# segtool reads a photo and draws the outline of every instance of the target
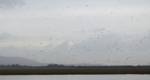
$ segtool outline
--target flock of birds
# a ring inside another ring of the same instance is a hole
[[[48,57],[56,57],[54,59],[58,60],[63,64],[67,64],[66,60],[69,61],[76,62],[77,59],[79,59],[79,61],[85,65],[86,63],[97,64],[118,64],[130,64],[130,62],[135,63],[139,63],[137,59],[142,55],[148,55],[150,47],[149,45],[150,43],[150,31],[149,34],[142,37],[138,32],[138,29],[134,29],[135,27],[130,26],[126,26],[126,24],[129,25],[127,21],[122,20],[118,22],[117,20],[115,25],[119,27],[114,27],[111,25],[108,25],[111,27],[100,26],[94,27],[91,25],[94,23],[106,24],[106,26],[108,26],[106,20],[102,21],[97,21],[101,19],[106,19],[109,21],[110,17],[116,13],[112,11],[107,9],[103,9],[104,12],[111,12],[108,14],[99,16],[92,18],[94,20],[86,20],[84,15],[77,15],[77,19],[80,22],[76,21],[77,25],[75,26],[82,26],[80,27],[74,27],[66,28],[61,27],[57,29],[57,28],[53,27],[49,27],[49,25],[46,25],[50,28],[51,33],[49,37],[42,36],[43,40],[47,40],[51,43],[51,47],[44,47],[43,46],[45,42],[41,40],[39,43],[38,39],[36,42],[36,40],[29,44],[27,44],[29,48],[32,47],[37,44],[42,46],[42,47],[41,49],[38,49],[36,54],[31,52],[25,53],[30,57],[31,57],[35,60],[40,60],[36,57],[42,54],[43,55],[52,54]],[[130,17],[126,14],[122,16],[124,20],[125,17],[129,17],[128,21],[129,20],[135,24],[140,22],[141,20],[137,18],[136,20],[136,16],[130,16]],[[47,17],[45,16],[50,16],[55,14],[57,16],[61,16],[60,12],[56,13],[48,13],[45,15],[41,15],[41,17],[46,19],[48,22],[48,20],[52,20],[56,17]],[[92,8],[91,9],[89,5],[85,5],[89,10],[90,11],[98,13],[100,11]],[[45,6],[45,7],[40,9],[40,11],[46,12],[50,10],[49,6]],[[148,14],[139,13],[140,17],[147,18],[148,18]],[[50,61],[51,59],[46,58],[47,57],[46,55],[44,60],[42,58],[42,62],[46,63]],[[62,11],[71,8],[68,6],[64,8],[62,8]],[[35,28],[38,24],[38,22],[34,22]],[[64,37],[70,34],[71,35],[72,33],[72,37]],[[66,14],[66,18],[71,16],[70,14]],[[57,33],[61,33],[59,35],[62,37],[55,37],[58,36]],[[64,60],[59,60],[60,57],[64,58]],[[31,16],[37,15],[33,13],[32,12]],[[22,14],[25,17],[30,15]],[[70,25],[71,21],[68,21],[68,25]],[[31,7],[26,7],[27,10],[31,9],[29,8]],[[27,29],[24,25],[23,30]],[[90,27],[85,28],[88,24]],[[41,3],[37,3],[38,6]],[[60,22],[56,22],[57,25]],[[15,39],[19,39],[16,36]],[[77,11],[76,7],[74,10]],[[19,16],[16,17],[19,19]],[[109,23],[111,24],[113,24],[114,23]],[[117,1],[120,2],[120,1],[121,0]],[[62,41],[61,43],[59,42]]]

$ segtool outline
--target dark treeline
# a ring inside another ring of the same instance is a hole
[[[42,68],[43,70],[43,68],[47,69],[48,68],[53,68],[51,69],[56,68],[61,68],[59,69],[64,68],[150,68],[150,65],[142,65],[134,66],[130,65],[122,66],[117,65],[115,66],[73,66],[75,65],[70,66],[55,64],[49,64],[46,66],[33,66],[21,65],[17,64],[14,64],[10,65],[0,65],[1,70],[2,69],[6,69],[17,68]]]

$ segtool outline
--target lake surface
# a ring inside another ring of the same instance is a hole
[[[150,80],[150,75],[1,75],[0,78],[0,80]]]

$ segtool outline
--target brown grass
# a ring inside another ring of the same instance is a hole
[[[150,74],[150,69],[143,69],[145,68],[141,69],[130,69],[126,68],[122,69],[108,69],[110,68],[104,69],[99,68],[97,69],[93,69],[89,68],[91,69],[0,69],[0,75],[31,75],[35,74],[40,75],[51,75],[55,74],[53,75],[66,74]]]

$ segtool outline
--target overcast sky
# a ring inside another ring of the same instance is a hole
[[[150,0],[0,0],[0,56],[12,56],[23,57],[37,61],[46,63],[71,64],[93,64],[97,65],[101,64],[106,65],[146,65],[150,64],[150,4]]]

